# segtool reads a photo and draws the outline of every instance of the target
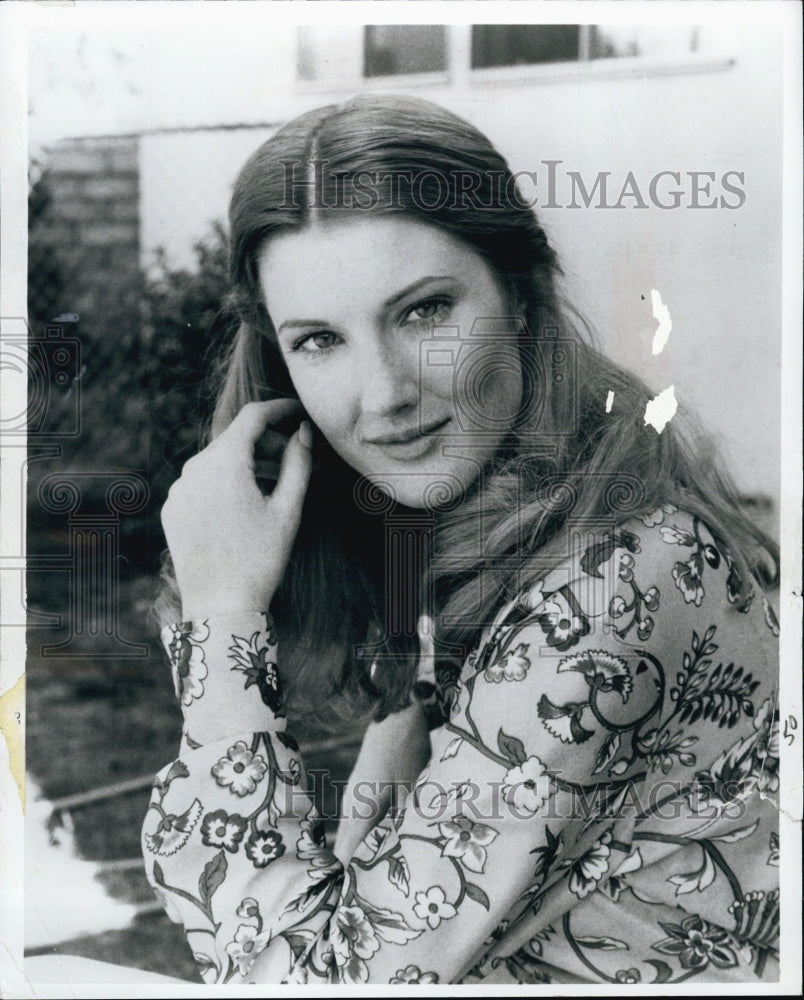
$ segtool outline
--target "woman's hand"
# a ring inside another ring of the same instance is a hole
[[[266,611],[283,576],[298,528],[312,465],[312,428],[305,421],[289,439],[267,427],[300,409],[298,401],[283,399],[246,404],[228,427],[212,443],[184,465],[180,478],[171,486],[161,517],[182,599],[182,618],[189,620],[220,614]],[[269,496],[264,496],[255,479],[255,447],[259,440],[261,454],[281,461],[277,484]]]
[[[364,737],[359,754],[342,798],[340,810],[341,814],[333,852],[345,865],[352,857],[363,838],[380,820],[390,807],[401,803],[429,761],[431,749],[429,732],[425,715],[418,702],[414,701],[409,707],[369,726]]]

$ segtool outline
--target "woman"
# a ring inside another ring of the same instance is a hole
[[[585,342],[558,301],[556,258],[532,211],[519,200],[507,164],[482,134],[450,113],[421,101],[367,97],[302,115],[264,144],[242,169],[231,201],[231,275],[239,328],[226,361],[209,446],[187,463],[162,512],[181,604],[163,632],[186,722],[180,756],[157,776],[142,836],[149,879],[186,931],[204,980],[227,982],[677,982],[693,976],[738,982],[777,978],[777,766],[775,618],[759,586],[775,574],[775,546],[741,515],[731,485],[674,421],[660,434],[643,421],[649,391]],[[292,727],[303,716],[341,726],[372,711],[334,853],[325,846]],[[381,813],[405,779],[414,786],[400,808]]]

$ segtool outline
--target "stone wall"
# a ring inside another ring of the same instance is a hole
[[[46,149],[43,157],[34,166],[36,171],[29,201],[29,326],[33,340],[29,347],[50,356],[53,338],[63,338],[69,349],[69,371],[56,371],[53,365],[43,362],[48,382],[46,411],[29,444],[28,493],[31,517],[42,521],[30,524],[34,535],[52,538],[67,531],[64,518],[50,517],[39,501],[38,488],[50,473],[143,472],[148,460],[148,395],[140,374],[144,353],[140,251],[140,222],[139,137],[68,139]],[[50,449],[36,450],[39,443],[50,445]]]
[[[81,317],[82,329],[89,334],[98,331],[122,309],[136,309],[139,274],[139,139],[135,137],[111,137],[62,141],[46,150],[43,179],[49,199],[37,224],[39,238],[56,249],[61,270],[62,291],[59,310],[76,313]],[[32,274],[32,300],[40,292],[47,296],[47,289],[37,289],[37,274]],[[40,311],[35,300],[30,303],[34,316]]]

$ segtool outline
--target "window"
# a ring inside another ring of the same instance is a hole
[[[535,64],[542,64],[626,57],[647,56],[669,59],[697,51],[698,31],[695,27],[677,26],[608,26],[551,24],[547,25],[476,25],[471,28],[471,66],[472,70]]]
[[[445,27],[437,25],[371,25],[364,28],[364,76],[368,78],[383,76],[445,71],[446,64]]]
[[[611,26],[590,26],[589,57],[593,59],[646,56],[667,59],[697,52],[699,45],[699,29],[695,27],[668,25],[641,26],[637,27],[629,26],[609,25]]]
[[[478,25],[472,27],[471,44],[471,69],[539,63],[546,63],[578,60],[579,54],[580,25]]]
[[[362,28],[353,26],[329,26],[301,26],[297,30],[297,76],[300,81],[315,83],[339,83],[359,78],[362,57],[361,46]]]
[[[718,59],[718,47],[705,29],[685,25],[484,24],[476,25],[321,25],[298,27],[297,80],[317,86],[351,86],[368,80],[379,86],[404,76],[406,85],[428,86],[434,83],[480,84],[500,79],[515,81],[573,74],[594,75],[686,71]]]

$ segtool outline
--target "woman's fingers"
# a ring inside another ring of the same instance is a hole
[[[256,479],[275,483],[278,479],[281,465],[280,461],[265,459],[256,459],[255,462],[254,474]]]
[[[371,802],[368,816],[366,816],[365,788],[359,799],[355,794],[352,779],[343,794],[341,802],[341,815],[337,829],[333,852],[340,861],[346,866],[355,854],[358,847],[365,837],[383,818],[392,804],[392,787],[378,780],[370,768],[365,772],[373,774],[370,780],[363,779],[363,784],[377,789],[376,796]]]
[[[289,440],[290,433],[284,434],[272,429],[268,429],[259,437],[254,447],[255,463],[258,463],[262,460],[269,460],[276,459],[278,468],[278,461],[282,454]]]
[[[258,441],[271,424],[275,424],[283,418],[302,411],[302,406],[298,399],[290,398],[280,398],[273,400],[247,403],[241,409],[230,425],[231,436],[248,449],[253,450]]]
[[[267,609],[283,577],[299,524],[312,465],[310,425],[286,439],[281,430],[290,431],[303,415],[301,404],[292,398],[247,404],[214,443],[187,462],[180,478],[172,487],[161,515],[180,590],[185,619],[211,613],[232,613]],[[265,475],[273,473],[277,483],[273,490],[255,482],[258,470]],[[258,454],[257,442],[262,440],[261,448],[274,453],[268,457]]]
[[[307,489],[312,468],[312,428],[308,421],[303,421],[299,429],[290,438],[283,454],[277,484],[271,496],[272,509],[280,511],[297,529],[300,518],[302,506]]]

